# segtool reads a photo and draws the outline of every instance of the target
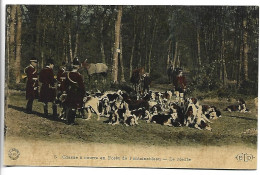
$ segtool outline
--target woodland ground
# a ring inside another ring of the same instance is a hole
[[[199,130],[186,127],[171,127],[159,125],[160,124],[147,123],[143,120],[139,120],[139,126],[128,127],[123,125],[118,125],[114,126],[103,123],[108,119],[101,117],[100,121],[94,116],[88,121],[80,118],[76,118],[77,125],[67,125],[57,119],[43,117],[43,105],[35,100],[33,107],[33,114],[26,114],[25,111],[26,102],[25,97],[25,92],[19,91],[15,91],[10,94],[8,103],[8,107],[6,110],[5,123],[8,129],[7,130],[6,139],[13,137],[17,138],[35,140],[40,140],[56,142],[71,142],[94,143],[108,143],[149,145],[162,146],[212,146],[235,145],[245,145],[254,148],[257,146],[257,110],[255,106],[254,99],[252,98],[246,100],[247,105],[251,112],[250,113],[226,112],[222,109],[231,104],[235,104],[235,100],[228,101],[223,99],[213,98],[206,98],[200,101],[200,104],[205,104],[214,105],[222,111],[222,117],[212,121],[212,132],[204,130]],[[51,108],[49,106],[49,113],[51,112]],[[163,84],[159,87],[165,87]]]

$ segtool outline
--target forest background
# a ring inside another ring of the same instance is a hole
[[[60,5],[6,5],[6,66],[6,86],[12,89],[25,89],[25,81],[22,77],[23,69],[28,65],[32,55],[38,59],[38,71],[43,68],[47,59],[51,57],[55,60],[55,73],[63,61],[70,64],[76,56],[82,61],[86,59],[91,63],[103,62],[107,64],[109,68],[108,82],[112,84],[120,84],[128,82],[133,69],[144,67],[151,77],[154,84],[168,84],[167,69],[171,62],[177,67],[183,68],[189,82],[189,91],[214,92],[219,96],[228,96],[232,93],[257,96],[258,85],[259,10],[258,6],[133,6],[89,5],[85,6],[77,5],[72,6]],[[85,83],[91,84],[86,79]]]

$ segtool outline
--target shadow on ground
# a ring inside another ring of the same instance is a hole
[[[42,113],[35,111],[31,111],[33,112],[29,115],[34,115],[38,116],[42,118],[45,118],[52,121],[57,121],[65,123],[64,122],[64,121],[57,117],[51,116],[53,115],[48,115],[48,117],[47,117]],[[26,109],[22,107],[12,105],[8,105],[8,108],[11,108],[18,111],[23,112],[26,114],[27,114],[26,111]]]
[[[250,120],[257,121],[257,119],[250,118],[238,116],[226,115],[225,117],[235,118],[240,119]]]

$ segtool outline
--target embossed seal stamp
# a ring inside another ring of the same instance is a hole
[[[15,148],[13,148],[9,150],[8,154],[10,158],[10,159],[15,160],[17,160],[19,158],[20,154],[19,150]]]

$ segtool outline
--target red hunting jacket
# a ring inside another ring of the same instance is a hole
[[[37,73],[35,67],[34,68],[31,64],[24,69],[24,74],[25,72],[27,76],[26,91],[26,98],[27,100],[32,99],[37,99],[38,97],[38,78]]]
[[[65,80],[67,75],[65,74],[67,74],[64,68],[62,68],[58,70],[57,76],[58,86],[57,90],[62,93],[62,92],[66,90],[65,87]]]
[[[184,76],[177,76],[176,79],[175,84],[174,84],[176,89],[178,90],[179,89],[184,90],[186,87],[186,80]]]
[[[72,108],[77,109],[82,107],[83,105],[83,99],[85,95],[85,88],[82,75],[79,73],[75,71],[71,71],[73,72],[68,72],[67,75],[65,82],[65,88],[67,93],[67,97],[65,103],[66,106]]]
[[[55,80],[54,77],[53,69],[49,68],[51,67],[46,66],[45,68],[41,70],[39,77],[39,80],[42,84],[40,92],[40,96],[39,101],[42,102],[46,103],[49,102],[53,102],[55,100],[56,96],[56,91],[54,85]]]

